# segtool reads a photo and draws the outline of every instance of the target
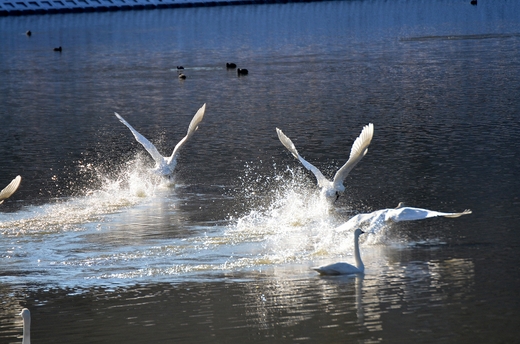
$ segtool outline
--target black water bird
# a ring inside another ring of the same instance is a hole
[[[184,73],[179,73],[178,78],[182,80],[186,79],[186,75],[182,74]]]
[[[238,66],[234,63],[226,63],[226,68],[233,69],[237,67]]]
[[[62,47],[60,46],[58,47],[53,49],[53,51],[58,52],[62,52]]]
[[[237,74],[240,75],[246,75],[248,74],[248,70],[247,69],[243,69],[239,68],[237,70]]]
[[[177,70],[182,70],[185,68],[182,66],[177,66],[177,68],[176,66]]]
[[[29,29],[27,32],[26,30],[26,35],[30,37],[32,34],[32,33]]]
[[[470,4],[471,3],[473,5],[477,5],[477,0],[471,0]]]

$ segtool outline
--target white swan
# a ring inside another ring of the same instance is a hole
[[[472,210],[467,209],[462,212],[454,213],[445,213],[426,209],[410,207],[405,207],[402,201],[396,208],[379,210],[369,213],[359,214],[351,218],[347,222],[336,228],[337,231],[347,230],[351,228],[359,227],[363,225],[368,227],[364,228],[365,232],[373,233],[377,229],[388,222],[395,222],[419,220],[435,217],[440,217],[455,218],[472,213]]]
[[[29,309],[25,308],[24,308],[19,315],[22,317],[23,321],[23,337],[22,344],[30,344],[30,332],[31,318]]]
[[[312,268],[314,270],[320,273],[320,275],[335,275],[356,274],[360,274],[364,273],[364,265],[361,259],[359,247],[359,236],[364,233],[360,228],[357,228],[354,233],[355,262],[356,266],[347,263],[341,262],[323,266]]]
[[[21,176],[18,175],[18,176],[13,179],[4,189],[0,191],[0,205],[6,199],[10,197],[18,188],[20,184],[21,180]]]
[[[171,156],[169,157],[163,157],[152,143],[138,132],[116,112],[115,114],[120,121],[128,127],[133,134],[136,140],[143,145],[143,146],[149,153],[155,161],[156,164],[153,170],[156,173],[163,176],[171,177],[177,163],[177,158],[182,147],[198,128],[199,123],[201,122],[205,114],[206,104],[204,104],[197,112],[194,116],[189,125],[187,135],[180,141],[176,145]]]
[[[360,135],[353,143],[348,161],[336,172],[333,181],[329,181],[318,169],[300,156],[293,143],[280,129],[276,128],[279,139],[282,143],[303,165],[307,169],[314,173],[316,177],[318,185],[321,189],[321,192],[327,199],[335,201],[345,189],[343,182],[352,169],[356,166],[367,152],[374,133],[374,127],[372,122],[364,127]]]

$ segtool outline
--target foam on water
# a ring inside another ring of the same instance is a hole
[[[321,196],[312,179],[301,168],[280,170],[274,166],[274,173],[259,172],[256,167],[247,165],[238,190],[232,197],[245,207],[240,214],[224,215],[221,223],[194,224],[189,221],[191,209],[187,213],[176,208],[179,199],[171,197],[171,190],[161,177],[152,175],[139,156],[109,173],[104,166],[84,166],[87,185],[78,195],[40,206],[29,206],[16,213],[0,214],[0,231],[5,239],[12,238],[17,240],[2,244],[9,249],[4,258],[15,257],[9,263],[12,271],[24,270],[24,280],[39,283],[77,285],[124,283],[138,283],[146,281],[199,278],[208,274],[213,276],[257,271],[282,265],[308,265],[351,256],[353,252],[353,232],[355,228],[337,230],[338,226],[346,221],[351,208],[338,209]],[[385,230],[370,234],[371,238],[366,244],[385,242]],[[150,237],[149,230],[160,226],[156,236]],[[16,280],[20,281],[19,272],[13,272]],[[3,280],[9,282],[10,274],[6,273]],[[42,234],[53,235],[43,240]],[[180,221],[176,225],[164,221]],[[199,201],[204,203],[204,194]],[[222,195],[223,200],[230,195]]]
[[[105,173],[100,166],[83,166],[85,175],[90,175],[89,182],[77,196],[54,199],[54,203],[50,203],[39,206],[28,206],[16,213],[0,213],[0,232],[4,235],[21,235],[34,233],[41,234],[65,231],[83,230],[83,224],[103,221],[104,215],[116,212],[123,208],[132,206],[155,194],[157,187],[164,187],[159,177],[150,174],[139,158],[125,165],[125,169],[121,169],[114,173]]]
[[[255,264],[280,264],[312,260],[330,256],[342,256],[351,254],[353,247],[353,237],[351,232],[335,232],[334,229],[345,220],[331,203],[322,197],[313,182],[303,170],[299,169],[294,170],[288,169],[284,171],[275,173],[275,177],[267,178],[250,171],[252,175],[244,179],[243,192],[251,194],[255,191],[249,189],[260,183],[263,189],[270,192],[263,192],[264,204],[256,202],[254,207],[245,214],[234,220],[226,234],[233,243],[255,242],[260,249],[256,260],[250,260]]]

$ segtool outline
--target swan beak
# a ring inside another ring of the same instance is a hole
[[[338,192],[336,192],[336,200],[335,198],[334,203],[339,199],[340,195],[340,193]]]

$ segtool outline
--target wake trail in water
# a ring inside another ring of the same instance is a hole
[[[181,280],[263,270],[277,265],[309,263],[340,257],[351,257],[353,250],[353,229],[337,231],[337,227],[346,221],[351,208],[343,202],[340,211],[321,196],[313,181],[302,169],[280,171],[275,168],[275,173],[258,172],[255,167],[247,166],[233,199],[243,207],[240,211],[226,214],[223,209],[221,222],[195,222],[191,220],[200,210],[192,205],[183,210],[179,198],[171,197],[171,188],[144,166],[141,159],[136,159],[111,174],[103,172],[103,167],[86,166],[87,172],[92,178],[80,195],[62,199],[42,206],[30,206],[14,214],[0,214],[0,231],[5,239],[2,245],[9,249],[5,258],[15,257],[9,261],[11,271],[24,271],[26,282],[32,282],[76,286],[122,283],[129,284],[177,279]],[[201,204],[208,199],[214,199],[216,195],[198,195]],[[16,281],[20,281],[19,272],[13,272]],[[10,282],[10,273],[6,273],[4,281]],[[230,195],[223,194],[220,198],[228,200]],[[42,234],[53,235],[43,240]]]
[[[54,199],[54,203],[49,203],[39,206],[28,206],[19,212],[6,214],[0,213],[0,231],[4,236],[21,235],[35,233],[44,234],[68,231],[82,230],[84,224],[103,221],[105,215],[117,212],[124,208],[133,206],[155,195],[160,188],[166,189],[168,185],[159,177],[151,174],[138,157],[134,160],[121,166],[112,173],[105,173],[103,166],[83,165],[82,176],[87,179],[82,180],[83,189],[74,196]]]
[[[244,200],[254,194],[256,197],[250,210],[236,218],[231,218],[232,222],[226,234],[230,241],[236,245],[248,243],[256,245],[257,263],[270,264],[282,264],[349,255],[353,252],[353,236],[354,228],[350,231],[336,231],[335,229],[349,218],[342,213],[351,211],[351,206],[339,211],[322,196],[304,171],[288,169],[282,172],[277,171],[273,177],[267,177],[255,172],[253,168],[247,168],[248,172],[242,180],[243,184],[242,191]]]

